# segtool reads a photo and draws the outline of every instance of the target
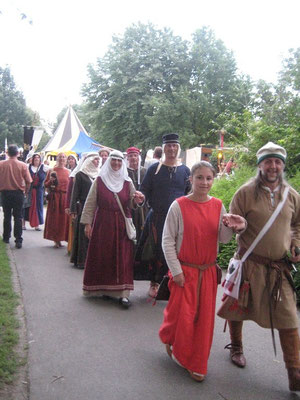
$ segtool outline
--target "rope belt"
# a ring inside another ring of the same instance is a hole
[[[189,267],[198,269],[200,270],[198,279],[197,290],[197,301],[196,312],[194,320],[194,324],[195,323],[197,322],[199,317],[200,301],[200,290],[202,278],[202,272],[207,269],[216,265],[216,260],[210,263],[201,265],[193,264],[181,261],[182,260],[179,260],[181,264],[181,265]]]
[[[273,345],[274,351],[276,356],[276,348],[274,332],[273,317],[273,308],[276,309],[277,304],[281,297],[282,286],[283,278],[283,274],[287,279],[293,290],[295,291],[294,283],[290,274],[290,266],[286,258],[277,260],[272,260],[268,258],[251,253],[248,258],[250,260],[258,264],[264,265],[267,269],[266,280],[266,288],[268,293],[269,299],[269,313],[271,329]],[[271,285],[271,273],[273,270],[275,273],[275,281],[272,289]],[[240,257],[246,252],[246,248],[241,248],[238,253]]]

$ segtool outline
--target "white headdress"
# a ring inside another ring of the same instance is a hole
[[[98,156],[98,153],[96,152],[92,152],[88,153],[82,153],[81,158],[78,163],[77,165],[72,171],[69,176],[69,178],[73,177],[73,179],[78,171],[79,173],[79,171],[87,157],[96,156]]]
[[[99,175],[107,188],[112,192],[117,193],[121,191],[123,187],[125,181],[131,181],[131,179],[128,175],[128,173],[123,153],[117,150],[113,150],[110,154],[107,160],[101,169]],[[111,159],[117,159],[122,161],[121,167],[118,171],[114,171],[111,166]]]
[[[98,176],[100,167],[100,157],[98,154],[91,154],[93,155],[88,155],[84,161],[79,171],[85,174],[91,178],[91,179],[95,179]],[[97,167],[95,166],[93,162],[97,157],[99,160],[99,166]]]

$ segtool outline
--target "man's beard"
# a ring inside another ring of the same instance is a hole
[[[279,183],[282,179],[282,173],[280,172],[278,172],[273,175],[273,176],[269,178],[270,173],[262,173],[262,177],[265,182],[271,183],[275,183],[277,180]]]

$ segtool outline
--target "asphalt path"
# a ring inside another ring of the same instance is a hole
[[[154,306],[147,301],[148,282],[135,282],[135,288],[131,296],[132,306],[129,310],[122,309],[118,302],[100,299],[84,298],[81,291],[83,271],[76,269],[70,264],[66,248],[55,249],[51,241],[43,239],[43,233],[29,228],[24,232],[23,249],[15,249],[13,239],[10,244],[12,261],[15,265],[19,279],[26,320],[28,347],[28,366],[29,400],[168,400],[203,399],[207,400],[270,399],[278,400],[299,398],[297,394],[289,392],[287,375],[284,365],[277,332],[276,331],[277,357],[274,356],[270,331],[259,327],[250,321],[244,324],[244,351],[247,358],[247,365],[245,369],[236,368],[229,360],[229,351],[223,348],[229,341],[228,332],[223,333],[224,321],[216,316],[214,339],[208,366],[208,374],[204,382],[200,383],[193,381],[185,370],[173,362],[167,355],[157,333],[162,321],[165,302],[159,302]],[[218,306],[222,293],[222,287],[218,289]]]

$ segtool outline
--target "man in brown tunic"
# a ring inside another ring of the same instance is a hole
[[[300,391],[300,369],[298,323],[295,294],[290,273],[291,263],[300,261],[299,249],[300,245],[300,195],[290,186],[288,196],[282,209],[272,225],[243,264],[241,288],[238,301],[232,297],[226,296],[218,312],[219,316],[228,320],[230,332],[231,342],[226,348],[230,349],[231,362],[240,367],[245,367],[246,361],[243,351],[242,340],[242,332],[243,320],[252,320],[265,328],[278,329],[285,363],[288,373],[290,390]],[[247,229],[237,237],[238,248],[234,258],[240,259],[262,229],[282,198],[283,191],[288,184],[283,178],[283,173],[286,157],[286,152],[284,148],[270,142],[257,151],[258,172],[256,177],[245,184],[235,193],[230,206],[230,212],[244,217],[248,221]]]

